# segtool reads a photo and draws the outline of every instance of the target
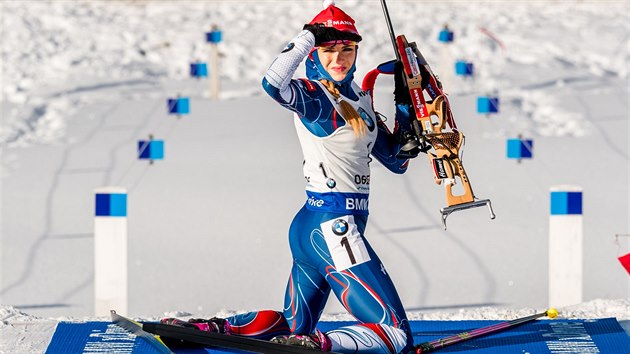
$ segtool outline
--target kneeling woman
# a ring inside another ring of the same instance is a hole
[[[306,202],[294,218],[289,231],[289,239],[293,262],[285,297],[284,311],[260,311],[234,316],[226,319],[194,320],[185,323],[202,329],[247,336],[342,353],[394,353],[407,352],[412,348],[413,340],[403,306],[388,273],[364,235],[367,222],[371,155],[394,173],[405,173],[409,157],[400,158],[400,131],[409,130],[409,117],[405,109],[397,109],[396,128],[392,134],[373,111],[371,97],[353,81],[358,44],[361,40],[352,18],[332,4],[316,16],[289,44],[270,66],[263,80],[263,86],[267,93],[280,104],[293,112],[293,119],[304,155],[303,169],[306,182]],[[331,290],[343,305],[360,323],[322,333],[316,326]],[[306,79],[292,79],[297,68],[306,57]],[[173,319],[164,319],[166,323],[181,322]]]

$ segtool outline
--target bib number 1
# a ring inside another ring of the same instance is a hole
[[[340,218],[334,219],[321,224],[321,228],[333,262],[337,271],[341,271],[366,262],[371,260],[363,239],[357,228],[352,215],[348,215]]]

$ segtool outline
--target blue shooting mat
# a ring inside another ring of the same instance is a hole
[[[538,320],[494,334],[465,341],[439,350],[440,353],[461,353],[471,354],[478,353],[515,354],[596,353],[607,354],[630,353],[630,339],[615,318],[572,320],[557,319],[553,320]],[[151,354],[159,352],[143,339],[129,334],[110,322],[60,322],[47,349],[45,354],[96,353]],[[426,342],[498,323],[504,321],[410,321],[415,343]],[[246,353],[236,350],[197,348],[172,348],[176,354],[230,353]],[[352,324],[357,322],[319,322],[318,329],[325,331]]]

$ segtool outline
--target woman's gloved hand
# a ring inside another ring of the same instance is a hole
[[[318,46],[322,43],[334,41],[339,40],[343,40],[344,33],[332,27],[328,27],[321,23],[317,23],[315,24],[308,24],[304,25],[303,30],[307,30],[313,34],[315,38],[315,46]]]

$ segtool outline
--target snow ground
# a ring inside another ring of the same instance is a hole
[[[285,229],[304,199],[299,149],[288,113],[272,102],[260,89],[260,78],[275,55],[320,8],[320,1],[113,1],[5,1],[0,4],[2,24],[1,179],[1,234],[0,351],[11,352],[13,347],[38,352],[45,346],[58,319],[93,320],[93,189],[107,184],[129,189],[130,315],[154,319],[166,313],[209,315],[280,306],[290,262]],[[448,232],[441,230],[438,211],[444,202],[442,188],[435,185],[424,160],[415,161],[407,175],[397,177],[374,165],[369,238],[391,273],[412,319],[503,319],[547,307],[547,235],[549,187],[561,184],[580,185],[584,190],[584,303],[563,310],[568,318],[616,317],[628,328],[630,278],[616,258],[630,251],[629,233],[628,90],[630,3],[626,1],[600,3],[571,1],[501,2],[417,2],[389,0],[395,30],[416,41],[450,93],[456,120],[468,139],[463,159],[478,198],[491,198],[498,218],[490,222],[486,210],[473,210],[450,216]],[[393,55],[377,0],[338,0],[338,5],[354,16],[365,40],[360,49],[357,78]],[[207,81],[188,79],[188,62],[208,57],[202,34],[215,22],[224,28],[221,102],[207,99]],[[134,158],[136,142],[151,134],[166,141],[166,159],[150,166]],[[534,159],[520,163],[505,158],[505,139],[520,135],[535,139]],[[191,96],[192,114],[179,120],[165,115],[165,99],[178,94]],[[488,118],[475,114],[475,97],[489,93],[501,97],[501,113]],[[473,60],[477,72],[473,81],[451,75],[454,59]],[[377,89],[376,108],[389,115],[390,89],[384,79]],[[434,40],[445,22],[456,32],[456,41],[447,47]],[[344,319],[343,311],[332,298],[324,319]],[[479,30],[483,26],[502,40],[505,50]],[[418,21],[413,15],[431,13],[431,20]]]

